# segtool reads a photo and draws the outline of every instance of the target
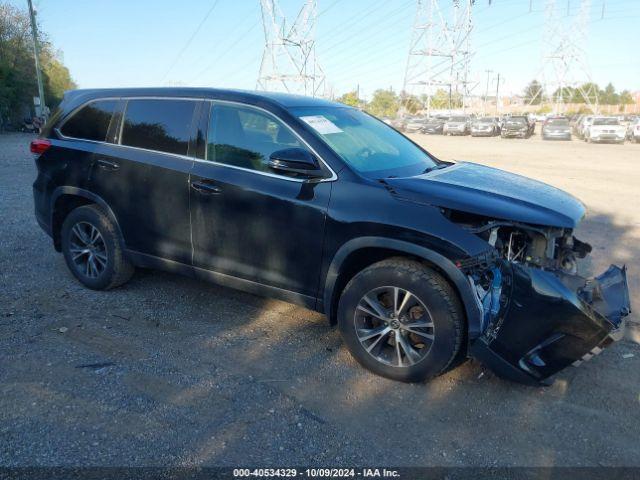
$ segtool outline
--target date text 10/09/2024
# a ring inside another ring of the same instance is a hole
[[[347,468],[310,468],[302,470],[291,468],[257,468],[251,469],[245,468],[233,469],[233,478],[250,477],[298,477],[321,478],[359,477],[368,478],[396,478],[400,476],[399,471],[383,468],[363,468],[359,469]]]

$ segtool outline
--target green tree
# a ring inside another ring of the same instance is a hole
[[[570,103],[575,103],[573,100],[579,96],[581,97],[580,93],[573,87],[568,86],[561,89],[560,88],[556,89],[553,93],[553,97],[552,97],[554,101],[560,97],[563,102]],[[584,99],[582,99],[582,103],[584,103]]]
[[[542,102],[543,98],[543,90],[542,85],[538,81],[534,79],[529,83],[525,89],[524,93],[524,97],[525,101],[529,104],[538,105]]]
[[[408,94],[402,92],[399,99],[401,108],[405,111],[411,114],[415,114],[416,113],[423,108],[424,104],[417,96]]]
[[[612,83],[608,83],[604,89],[599,94],[600,99],[600,103],[606,105],[617,105],[619,102],[619,96],[616,91]]]
[[[399,98],[393,91],[380,89],[374,92],[372,99],[365,108],[366,111],[377,117],[392,117],[396,116],[400,106]]]
[[[19,123],[24,116],[33,113],[33,97],[37,95],[37,87],[33,54],[33,45],[31,36],[29,16],[25,11],[4,3],[0,3],[0,126],[6,123]],[[62,97],[64,91],[75,87],[68,70],[61,61],[61,54],[56,53],[45,35],[40,33],[40,60],[43,73],[43,79],[47,104],[51,108],[55,107]]]
[[[619,103],[622,105],[626,105],[633,104],[634,100],[629,90],[623,90],[620,94],[619,99]]]
[[[571,99],[571,103],[586,103],[585,95],[588,98],[589,102],[594,103],[599,100],[600,92],[599,86],[595,83],[591,82],[588,82],[581,85],[580,88],[573,89],[573,98]]]
[[[462,95],[458,93],[452,92],[451,99],[448,91],[444,89],[438,89],[432,97],[431,100],[431,108],[436,109],[456,109],[462,107]]]
[[[359,106],[361,102],[357,95],[357,91],[352,91],[344,94],[340,97],[337,100],[337,101],[346,105],[357,107]]]

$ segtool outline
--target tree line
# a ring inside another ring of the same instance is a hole
[[[617,91],[610,81],[603,90],[595,83],[584,83],[579,88],[567,87],[550,92],[545,92],[542,85],[539,81],[534,79],[526,87],[523,94],[525,102],[532,105],[539,105],[545,102],[547,96],[551,97],[552,102],[559,98],[565,103],[582,104],[586,104],[588,99],[590,103],[597,103],[601,105],[627,105],[635,103],[631,94],[628,90]]]
[[[391,90],[379,89],[374,92],[371,100],[367,102],[359,98],[356,91],[347,92],[337,99],[338,102],[363,109],[369,113],[378,117],[394,117],[401,111],[411,114],[414,114],[423,109],[429,100],[426,95],[416,96],[407,94],[403,92],[398,94]],[[435,110],[442,109],[457,109],[462,107],[462,94],[454,92],[449,92],[443,89],[438,89],[430,100],[430,107]]]
[[[6,3],[0,3],[0,129],[19,125],[25,117],[33,116],[33,97],[38,95],[34,58],[34,54],[29,13]],[[39,36],[41,65],[46,103],[49,108],[54,108],[61,100],[65,91],[76,87],[67,68],[63,63],[61,51],[56,51],[46,35],[40,31]]]
[[[349,91],[336,100],[344,104],[360,108],[378,117],[394,117],[401,113],[414,114],[426,108],[428,98],[424,95],[419,97],[402,93],[396,93],[391,90],[379,89],[374,92],[370,101],[366,101],[358,97],[357,91]],[[616,91],[615,87],[610,83],[602,90],[594,83],[586,83],[580,88],[567,87],[560,91],[552,92],[551,101],[555,101],[560,95],[564,103],[586,104],[585,94],[591,103],[596,103],[604,105],[629,105],[635,102],[629,90]],[[450,93],[443,89],[438,89],[430,100],[430,107],[435,110],[452,109],[458,109],[462,107],[462,95],[455,92]],[[548,96],[540,82],[534,80],[527,85],[523,94],[524,101],[528,104],[541,106],[548,101]],[[546,107],[550,112],[551,107],[547,105]]]

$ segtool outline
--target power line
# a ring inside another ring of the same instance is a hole
[[[162,83],[171,71],[175,66],[192,42],[198,33],[219,2],[219,0],[215,0],[210,8],[202,19],[197,27],[177,55],[172,63],[165,73],[162,77],[160,82]]]
[[[233,51],[232,49],[242,40],[258,25],[259,21],[257,19],[249,28],[236,38],[236,40],[210,62],[198,74],[191,78],[188,83],[190,84],[200,77],[205,73],[218,64],[219,60],[220,60]]]

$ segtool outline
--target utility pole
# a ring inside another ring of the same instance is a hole
[[[39,48],[37,27],[34,9],[33,10],[32,0],[27,0],[28,2],[31,24],[34,49],[34,54],[36,74],[41,113],[41,116],[46,119],[46,108],[42,78],[40,66],[39,55],[40,50]]]
[[[486,115],[486,108],[490,79],[490,74],[494,72],[491,70],[484,70],[487,74],[487,78],[486,87],[483,105],[483,115]]]
[[[499,103],[499,95],[500,77],[500,73],[497,74],[496,87],[496,116],[498,115]]]

